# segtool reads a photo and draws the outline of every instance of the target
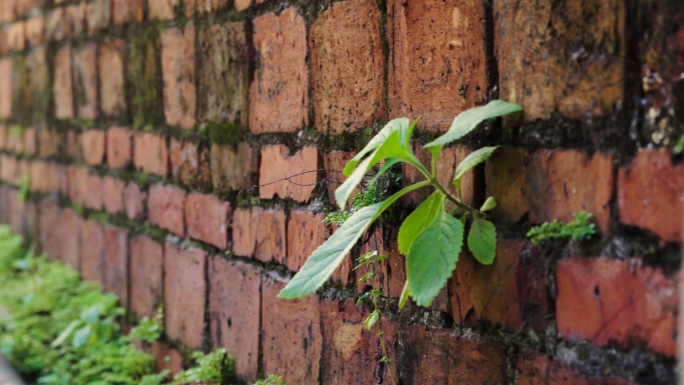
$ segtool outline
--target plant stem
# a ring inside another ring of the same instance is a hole
[[[396,383],[391,367],[390,359],[389,359],[384,339],[384,334],[381,327],[381,317],[376,324],[377,333],[379,340],[384,360],[387,366],[387,369],[392,385],[396,385]],[[377,303],[377,299],[378,295],[374,293],[373,296],[373,302],[374,310],[380,314]],[[371,280],[373,291],[377,290],[373,281]],[[373,266],[373,270],[375,269]]]
[[[437,181],[436,176],[431,173],[419,162],[414,162],[416,163],[411,163],[427,178],[427,182],[437,189],[439,191],[446,196],[446,198],[454,204],[459,208],[473,215],[478,211],[461,202],[444,189],[444,187]]]

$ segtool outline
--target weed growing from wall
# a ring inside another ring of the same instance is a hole
[[[589,222],[591,214],[584,211],[580,211],[574,214],[575,219],[568,223],[562,223],[556,220],[544,223],[539,226],[533,227],[528,231],[527,236],[535,246],[539,244],[552,239],[566,238],[576,240],[584,240],[588,239],[596,233],[595,224]]]

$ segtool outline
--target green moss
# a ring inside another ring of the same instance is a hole
[[[130,38],[130,59],[128,67],[129,75],[133,124],[135,128],[142,129],[147,126],[154,126],[163,123],[163,106],[161,96],[160,53],[159,31],[153,27],[141,30],[137,29],[132,31]]]
[[[231,123],[209,123],[207,127],[211,143],[221,145],[233,144],[237,143],[243,139],[244,134],[239,124]]]
[[[12,67],[13,77],[12,81],[13,107],[13,114],[18,124],[30,125],[31,108],[32,104],[29,100],[30,98],[28,86],[29,82],[28,73],[24,56],[18,55],[13,55],[12,62]]]

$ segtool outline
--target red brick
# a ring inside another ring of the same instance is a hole
[[[168,151],[165,139],[161,136],[149,133],[137,133],[134,135],[133,158],[136,169],[144,171],[142,172],[163,176],[168,176]]]
[[[80,268],[82,279],[88,281],[93,281],[102,282],[104,270],[104,247],[102,227],[96,222],[92,220],[83,220],[81,223],[81,238],[80,249],[81,263]]]
[[[79,137],[83,151],[83,158],[87,164],[95,166],[102,164],[104,160],[105,152],[105,145],[106,135],[104,131],[98,130],[88,130],[84,132]]]
[[[261,286],[261,280],[259,270],[254,265],[230,261],[220,258],[210,258],[209,263],[209,312],[212,346],[216,348],[223,347],[235,357],[235,369],[238,376],[246,380],[255,381],[257,377],[259,348],[259,337],[260,329],[259,325],[261,302],[260,296]]]
[[[64,209],[60,211],[58,222],[56,224],[58,227],[57,234],[58,232],[57,240],[58,244],[56,250],[59,253],[55,256],[62,262],[79,271],[80,263],[80,257],[79,253],[80,245],[80,232],[82,219],[72,211],[68,209]]]
[[[260,197],[264,199],[272,199],[277,195],[283,199],[291,198],[296,201],[304,203],[309,200],[318,180],[318,153],[316,147],[308,146],[290,156],[288,148],[283,144],[263,147],[261,151],[261,164],[259,173]]]
[[[309,124],[308,107],[308,71],[306,62],[307,52],[307,34],[304,20],[294,8],[287,8],[278,15],[270,13],[254,19],[254,45],[257,50],[257,67],[250,91],[250,128],[253,133],[258,134],[268,132],[295,132]]]
[[[612,340],[627,348],[638,347],[647,343],[654,351],[674,357],[676,349],[676,315],[678,311],[677,277],[666,277],[660,269],[640,265],[640,260],[615,260],[603,257],[597,259],[573,258],[559,262],[556,274],[558,293],[556,300],[557,323],[559,331],[564,337],[574,339],[586,339],[599,346],[605,346]]]
[[[39,240],[40,234],[40,227],[38,205],[37,201],[31,200],[26,200],[24,209],[24,213],[22,214],[24,222],[24,227],[22,235],[26,241],[31,243],[32,245],[36,245]]]
[[[114,25],[119,25],[130,22],[135,23],[141,23],[143,20],[143,8],[144,0],[112,0],[112,21]]]
[[[20,21],[21,22],[16,22],[9,25],[6,30],[7,34],[7,45],[10,50],[18,51],[22,51],[25,49],[26,41],[26,36],[25,23]]]
[[[259,260],[265,262],[276,262],[281,264],[285,264],[287,251],[286,242],[287,238],[286,231],[285,213],[281,210],[264,210],[260,208],[252,208],[252,221],[257,224],[254,228],[255,240],[254,257]]]
[[[449,330],[429,327],[417,324],[408,327],[406,342],[411,350],[410,359],[400,363],[401,367],[409,373],[413,373],[413,378],[405,384],[505,384],[505,358],[503,349],[491,342],[477,342],[453,335]],[[474,371],[470,368],[479,368]]]
[[[287,265],[290,270],[295,272],[299,270],[316,248],[325,242],[328,234],[326,226],[324,222],[326,215],[321,213],[317,214],[300,211],[292,211],[287,226]]]
[[[107,165],[108,163],[109,168],[113,169],[125,167],[131,160],[132,156],[132,133],[127,129],[120,127],[112,127],[107,130],[106,141]]]
[[[62,244],[59,238],[60,232],[62,228],[59,221],[60,213],[60,208],[53,200],[47,199],[40,200],[39,208],[40,218],[39,217],[40,227],[40,250],[47,255],[48,258],[52,260],[59,258],[59,249]]]
[[[334,204],[337,204],[334,192],[344,181],[346,179],[342,172],[346,163],[356,155],[356,152],[334,151],[324,155],[324,165],[326,176],[328,195],[329,200]],[[353,196],[360,191],[357,187],[352,195]],[[348,202],[349,204],[351,201],[351,197]]]
[[[194,249],[184,250],[167,243],[164,252],[164,290],[165,312],[165,331],[171,339],[180,340],[187,348],[198,349],[202,348],[204,325],[206,284],[205,278],[206,258],[204,251]]]
[[[171,173],[172,177],[184,183],[189,185],[194,183],[198,177],[199,163],[197,148],[195,144],[190,142],[179,142],[175,139],[172,138],[170,144],[169,151],[169,155],[171,167]]]
[[[128,274],[128,230],[123,228],[111,227],[105,227],[103,231],[104,256],[103,260],[104,264],[104,270],[102,283],[104,291],[116,294],[119,298],[120,305],[127,309],[128,301],[128,287],[129,283]]]
[[[155,372],[159,373],[167,369],[171,375],[174,376],[183,370],[183,358],[181,354],[177,349],[173,349],[165,343],[158,340],[152,344],[150,353],[155,359]],[[157,0],[150,0],[156,2]]]
[[[79,35],[85,30],[86,20],[87,7],[85,2],[81,2],[80,4],[65,7],[65,18],[64,22],[68,26],[64,28],[68,31],[66,37],[75,36]]]
[[[39,152],[40,158],[50,158],[59,155],[59,151],[61,140],[59,134],[55,130],[42,128],[38,132]]]
[[[609,202],[613,193],[613,155],[597,153],[591,156],[576,150],[544,150],[533,154],[526,170],[527,198],[530,206],[530,221],[537,223],[555,220],[568,222],[574,219],[573,214],[581,210],[591,213],[599,228],[604,232],[608,230],[610,215]]]
[[[45,36],[47,40],[62,40],[65,36],[65,21],[66,15],[65,8],[56,8],[46,14],[45,29]]]
[[[67,158],[71,160],[76,162],[80,162],[82,158],[82,149],[80,143],[79,137],[79,133],[73,131],[69,131],[65,133],[61,132],[62,150],[62,155]]]
[[[87,189],[87,193],[83,202],[85,207],[95,210],[102,210],[102,179],[98,175],[92,174],[88,175]]]
[[[69,199],[74,202],[79,203],[83,203],[87,197],[88,193],[89,174],[87,169],[82,167],[73,166],[69,166],[68,171],[69,195]]]
[[[8,119],[12,114],[12,83],[13,73],[12,58],[4,58],[0,60],[0,119]]]
[[[518,375],[516,385],[543,385],[548,384],[571,385],[630,385],[627,381],[615,377],[601,378],[591,378],[579,372],[575,371],[568,365],[562,362],[549,360],[547,357],[529,352],[523,352],[518,356],[517,367]]]
[[[213,195],[192,193],[187,196],[185,207],[185,213],[188,235],[191,237],[213,245],[221,249],[226,249],[228,245],[228,229],[230,222],[231,210],[229,202],[223,202]]]
[[[36,16],[30,18],[26,20],[25,25],[25,35],[28,46],[36,46],[43,43],[45,39],[45,16]]]
[[[201,59],[199,82],[199,118],[204,121],[236,123],[247,126],[248,108],[247,104],[249,52],[244,23],[240,22],[220,24],[199,31],[199,43]]]
[[[174,8],[179,6],[180,0],[148,0],[147,3],[148,3],[149,13],[151,19],[157,19],[168,20],[174,18]]]
[[[133,182],[129,182],[124,189],[123,194],[124,209],[127,217],[130,219],[140,219],[144,217],[145,211],[145,206],[147,198],[147,193],[141,190],[137,184]]]
[[[131,252],[130,259],[130,285],[131,289],[130,298],[131,302],[130,304],[132,312],[139,317],[152,316],[156,313],[157,307],[162,304],[163,250],[162,245],[145,236],[137,236],[131,240],[130,248]]]
[[[37,134],[36,129],[32,128],[25,128],[23,135],[23,141],[24,153],[27,155],[37,155]]]
[[[35,124],[40,124],[46,122],[48,118],[48,112],[49,108],[46,95],[50,90],[48,86],[48,80],[47,49],[45,45],[41,45],[32,49],[27,55],[25,63],[25,72],[24,77],[28,77],[25,82],[23,97],[27,108],[27,118]],[[28,112],[31,112],[29,117]]]
[[[498,61],[499,85],[499,98],[521,104],[527,120],[548,119],[555,110],[574,119],[585,119],[589,116],[604,116],[612,113],[623,96],[623,78],[625,50],[625,4],[618,0],[594,0],[586,2],[570,1],[554,7],[544,6],[535,0],[520,1],[515,6],[504,0],[493,1],[494,20],[494,36],[502,37],[495,40],[495,50]],[[546,41],[540,44],[540,37],[552,37],[553,43]],[[581,53],[579,58],[575,53]]]
[[[60,174],[57,170],[57,166],[51,163],[40,161],[34,161],[29,164],[30,182],[30,190],[37,192],[48,194],[58,193],[60,186]]]
[[[239,256],[250,257],[254,255],[256,244],[256,239],[257,223],[253,220],[252,209],[250,208],[239,208],[234,211],[232,226],[232,249],[233,253]]]
[[[7,146],[8,150],[17,154],[22,154],[24,151],[23,128],[18,126],[14,125],[10,126],[9,133],[7,140]]]
[[[161,58],[164,88],[163,92],[164,98],[164,113],[168,124],[186,129],[192,129],[195,123],[196,100],[195,79],[195,50],[194,46],[195,32],[194,27],[186,26],[183,31],[172,29],[165,30],[161,34],[162,51]]]
[[[17,159],[11,156],[7,155],[0,155],[0,163],[3,167],[0,167],[0,179],[4,182],[9,183],[13,183],[17,176]]]
[[[184,215],[186,200],[186,195],[185,191],[177,187],[162,185],[164,184],[156,184],[150,187],[148,205],[150,222],[158,226],[181,236],[185,235]]]
[[[430,130],[444,130],[448,128],[456,115],[467,109],[483,103],[487,96],[487,91],[484,6],[477,2],[461,2],[454,0],[424,2],[420,0],[393,0],[388,3],[388,30],[390,45],[389,86],[389,99],[391,116],[408,116],[413,119],[422,114],[419,126]]]
[[[79,117],[85,119],[96,119],[98,116],[97,101],[97,44],[90,42],[74,53],[74,68],[73,75],[75,83],[76,96],[75,100]]]
[[[123,50],[125,42],[121,39],[113,39],[112,41],[99,45],[98,67],[99,71],[100,91],[100,96],[102,112],[106,115],[116,117],[124,116],[126,112],[126,105],[124,97],[124,74],[123,63],[125,59]]]
[[[361,253],[377,251],[379,255],[389,257],[383,261],[374,264],[372,269],[364,267],[357,269],[356,273],[358,277],[361,277],[371,270],[377,274],[373,280],[373,283],[378,290],[381,290],[384,296],[395,298],[399,298],[402,292],[406,279],[405,260],[398,251],[397,238],[397,231],[385,227],[374,231],[367,242],[362,247]],[[357,289],[360,294],[368,291],[368,282],[357,282]],[[432,304],[442,307],[438,297]],[[444,304],[448,303],[448,295],[445,299]]]
[[[109,25],[111,18],[111,0],[93,0],[86,5],[86,21],[88,28],[88,35],[92,36],[101,29],[105,28]]]
[[[123,200],[124,190],[126,185],[124,181],[110,176],[105,176],[102,181],[102,198],[105,211],[110,214],[122,213],[124,210],[124,198]]]
[[[277,294],[286,285],[269,279],[262,279],[262,327],[261,344],[263,351],[263,367],[265,372],[275,374],[282,377],[285,382],[293,384],[318,384],[322,347],[321,324],[320,320],[319,299],[316,294],[295,300],[284,300],[276,298]]]
[[[185,13],[186,17],[191,18],[194,14],[195,9],[198,14],[202,14],[219,11],[227,6],[228,2],[227,0],[186,0],[184,4],[185,4]],[[191,6],[194,5],[194,7]]]
[[[5,188],[5,189],[2,195],[3,201],[3,210],[9,213],[8,220],[11,230],[18,234],[22,234],[25,226],[25,220],[26,204],[20,197],[19,191],[14,189]]]
[[[526,197],[527,193],[527,188],[525,176],[525,167],[529,160],[529,154],[523,148],[501,147],[495,151],[491,158],[485,163],[486,195],[494,197],[498,205],[491,213],[492,218],[514,223],[520,220],[529,210],[529,205]]]
[[[681,213],[684,209],[684,166],[672,164],[669,153],[663,150],[642,150],[628,167],[619,169],[618,178],[618,205],[620,212],[620,221],[625,224],[640,227],[651,231],[666,241],[681,242],[684,224]]]
[[[72,88],[71,73],[71,45],[66,45],[58,49],[55,58],[55,81],[54,88],[55,110],[55,116],[59,119],[69,119],[74,117],[74,93]]]
[[[0,149],[7,149],[7,143],[9,134],[9,130],[7,126],[3,124],[0,124]]]
[[[258,152],[254,149],[246,142],[241,142],[237,146],[229,145],[220,145],[212,144],[211,149],[211,171],[212,183],[215,189],[227,191],[231,191],[244,188],[250,188],[255,185],[254,176],[257,170],[258,156]]]
[[[319,15],[315,23],[311,26],[310,41],[313,94],[316,128],[323,133],[337,134],[356,131],[361,128],[371,126],[375,120],[385,118],[384,89],[384,57],[381,36],[380,13],[376,2],[369,0],[350,0],[332,4],[329,9]]]

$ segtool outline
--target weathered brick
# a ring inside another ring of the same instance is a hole
[[[384,88],[384,57],[381,36],[380,13],[376,2],[369,0],[351,0],[332,4],[329,9],[319,15],[315,23],[311,26],[310,41],[313,94],[316,128],[323,133],[339,134],[354,131],[372,125],[375,120],[385,117]]]
[[[68,32],[66,37],[76,36],[80,34],[85,30],[86,26],[87,5],[86,2],[81,2],[81,3],[65,7],[65,18],[64,22],[68,25],[66,28]]]
[[[24,151],[23,128],[16,125],[14,125],[9,127],[9,134],[7,140],[7,146],[8,150],[17,154],[22,154]]]
[[[134,141],[133,148],[133,158],[135,167],[143,172],[163,176],[168,176],[168,151],[166,142],[164,137],[149,133],[136,133],[133,137]]]
[[[106,136],[105,131],[97,130],[87,130],[80,135],[79,137],[83,151],[83,158],[87,164],[95,166],[102,164],[104,160],[105,152],[105,146]]]
[[[529,161],[529,155],[526,150],[521,148],[507,147],[501,147],[495,151],[485,165],[486,195],[494,197],[497,203],[497,207],[491,212],[492,217],[496,219],[514,223],[521,219],[529,210],[529,205],[527,200],[525,170],[526,165]]]
[[[300,211],[291,211],[287,227],[287,267],[292,271],[299,271],[306,261],[316,248],[325,242],[328,234],[326,226],[324,222],[325,214],[319,213],[317,214]]]
[[[145,213],[145,206],[147,198],[147,193],[140,190],[139,186],[134,182],[129,182],[124,189],[123,194],[124,208],[126,215],[129,219],[140,219],[144,217]]]
[[[23,141],[24,153],[27,155],[37,155],[37,134],[36,129],[32,128],[25,128],[23,135]]]
[[[194,14],[195,10],[198,14],[202,14],[219,11],[224,8],[228,5],[228,0],[187,0],[184,2],[185,6],[185,13],[186,17],[191,18]]]
[[[123,50],[125,45],[123,39],[115,39],[99,46],[98,64],[100,85],[100,96],[102,112],[106,115],[110,116],[119,117],[125,116],[126,112],[126,107],[124,91],[124,74],[123,63],[126,59],[125,54]]]
[[[677,214],[684,210],[684,166],[672,164],[669,153],[663,150],[641,150],[633,161],[628,167],[619,169],[618,180],[618,205],[620,212],[620,221],[625,224],[637,226],[651,231],[666,241],[681,242],[684,223],[682,216]]]
[[[97,101],[97,44],[90,42],[74,53],[74,63],[73,76],[76,95],[75,100],[79,117],[85,119],[96,119],[98,116]]]
[[[495,36],[502,37],[495,40],[495,50],[498,61],[500,98],[523,105],[527,120],[546,119],[556,110],[569,117],[576,119],[586,119],[587,115],[594,116],[610,115],[622,98],[625,48],[625,7],[623,2],[616,0],[605,1],[595,0],[585,2],[569,1],[557,6],[544,6],[535,0],[527,0],[515,2],[508,0],[497,0],[493,2]]]
[[[3,202],[3,211],[8,212],[8,223],[13,232],[19,234],[23,233],[25,226],[26,203],[20,199],[20,195],[18,190],[6,188],[2,194]]]
[[[676,317],[678,310],[678,277],[667,277],[660,269],[647,266],[640,266],[640,260],[614,260],[604,257],[595,259],[583,258],[574,258],[561,261],[558,265],[556,275],[557,286],[556,313],[559,331],[565,338],[586,339],[599,346],[605,346],[611,341],[615,341],[624,347],[631,348],[646,343],[652,347],[654,351],[671,356],[675,356],[677,329]]]
[[[247,257],[253,257],[256,245],[257,222],[253,220],[253,209],[249,208],[239,208],[234,211],[232,219],[232,250],[235,255]]]
[[[59,190],[60,181],[59,179],[60,175],[54,164],[42,161],[34,161],[29,164],[29,174],[30,190],[33,191],[48,194],[57,193]]]
[[[534,385],[557,384],[590,385],[630,385],[627,381],[614,377],[592,378],[574,370],[568,365],[560,361],[553,361],[542,355],[529,352],[523,352],[518,356],[517,365],[517,371],[518,373],[516,385]]]
[[[17,159],[11,156],[7,155],[2,155],[0,158],[0,163],[3,167],[0,167],[0,179],[4,182],[9,183],[13,183],[18,176],[17,167]]]
[[[322,349],[322,342],[319,303],[319,298],[315,295],[308,296],[300,299],[286,301],[276,298],[279,291],[284,287],[283,283],[264,278],[262,282],[262,327],[261,344],[263,351],[263,371],[281,376],[286,383],[299,384],[314,384],[318,382]]]
[[[60,137],[62,148],[62,155],[67,158],[71,160],[76,162],[80,162],[82,158],[82,149],[80,143],[79,137],[79,133],[71,130],[65,133],[60,133]]]
[[[591,213],[602,231],[607,231],[610,218],[609,202],[613,192],[613,155],[597,153],[591,156],[576,150],[543,150],[532,155],[526,170],[527,198],[530,208],[530,220],[537,223],[555,220],[567,222],[574,218],[573,214],[581,210]]]
[[[246,380],[255,381],[257,376],[259,347],[259,323],[255,321],[260,319],[261,298],[260,300],[261,280],[258,268],[249,264],[230,261],[220,258],[210,258],[208,267],[209,287],[209,315],[212,346],[216,348],[223,347],[235,357],[235,369],[238,376]]]
[[[74,93],[72,88],[71,71],[71,45],[64,45],[58,49],[55,58],[55,78],[54,89],[55,111],[55,116],[59,119],[69,119],[74,117]]]
[[[112,127],[107,130],[106,137],[106,145],[107,163],[109,168],[113,169],[125,167],[131,160],[132,144],[132,133],[127,129],[120,127]]]
[[[24,120],[39,125],[47,121],[51,100],[48,82],[47,49],[42,45],[31,50],[26,58],[26,76],[28,77],[24,91],[24,102],[25,116]]]
[[[408,327],[406,343],[410,348],[409,354],[405,354],[397,364],[405,370],[414,375],[404,383],[408,385],[421,384],[505,384],[505,361],[504,350],[492,342],[478,342],[452,335],[449,330],[429,327],[417,324]],[[469,368],[479,368],[474,370]]]
[[[89,281],[93,281],[102,282],[104,270],[104,247],[102,227],[96,222],[92,220],[82,220],[81,225],[80,253],[81,259],[80,268],[82,279]]]
[[[387,259],[374,264],[372,269],[365,267],[358,268],[355,272],[359,278],[371,271],[375,271],[377,275],[373,278],[373,285],[382,292],[384,296],[395,298],[399,298],[403,289],[406,279],[405,261],[399,252],[396,240],[398,235],[396,230],[385,227],[375,230],[370,236],[368,241],[362,247],[361,253],[377,251],[378,255],[387,256]],[[367,292],[370,289],[367,281],[362,282],[356,282],[359,294]],[[442,305],[448,302],[448,295],[444,300],[441,295],[432,302],[436,308],[447,307]]]
[[[41,15],[27,19],[25,23],[25,35],[26,41],[29,46],[36,46],[43,43],[45,39],[45,17]]]
[[[199,159],[196,144],[189,142],[180,142],[172,138],[169,147],[169,155],[171,167],[171,173],[172,177],[188,185],[194,184],[198,177],[199,165]]]
[[[88,35],[92,36],[101,29],[105,28],[109,25],[111,18],[111,4],[110,0],[94,0],[86,4],[86,22],[88,29]]]
[[[224,24],[219,24],[200,30],[199,39],[201,61],[199,81],[199,115],[201,120],[215,122],[226,122],[246,125],[248,113],[247,106],[248,76],[249,53],[244,23],[239,22]]]
[[[55,251],[57,251],[56,257],[62,262],[77,270],[80,270],[80,257],[79,253],[80,245],[80,240],[81,218],[71,210],[67,209],[60,210],[58,222],[54,224],[58,227],[56,240],[58,244]]]
[[[254,175],[257,169],[258,156],[258,152],[250,146],[249,142],[241,142],[237,146],[212,144],[211,149],[211,173],[212,183],[215,189],[227,191],[232,191],[243,188],[250,188],[254,186]]]
[[[0,60],[0,119],[8,119],[12,114],[12,104],[13,100],[12,95],[12,78],[13,74],[12,63],[12,58],[4,58]],[[58,87],[56,83],[54,87]]]
[[[303,203],[309,200],[318,180],[318,153],[316,147],[308,146],[290,156],[288,148],[283,144],[263,147],[261,151],[261,164],[259,173],[260,197],[264,199],[272,199],[277,195],[283,199],[289,198]]]
[[[6,149],[7,147],[7,143],[9,134],[9,130],[7,126],[3,124],[0,124],[0,149]]]
[[[250,108],[249,125],[252,132],[256,134],[268,132],[295,132],[309,124],[308,109],[308,73],[306,61],[307,53],[307,34],[304,20],[294,8],[288,8],[278,15],[270,13],[254,19],[254,45],[257,50],[257,67],[250,91]]]
[[[287,242],[285,213],[281,210],[266,210],[259,208],[252,208],[252,220],[257,224],[255,228],[255,240],[254,257],[264,262],[276,262],[282,264],[286,263]]]
[[[99,175],[93,174],[89,174],[88,177],[87,194],[84,200],[84,206],[91,209],[98,210],[102,210],[102,180]]]
[[[9,50],[20,51],[24,50],[26,45],[25,26],[25,22],[19,21],[20,22],[15,22],[9,25],[6,30],[7,34],[7,43]]]
[[[88,193],[88,188],[89,174],[86,168],[74,166],[69,166],[68,171],[68,185],[69,199],[74,202],[79,203],[83,203],[85,200]]]
[[[163,91],[164,99],[164,111],[167,123],[176,126],[186,129],[192,129],[195,123],[196,100],[195,79],[195,49],[194,45],[195,31],[193,27],[187,25],[183,31],[176,29],[169,29],[162,32],[161,37],[162,51],[161,55],[162,71],[164,87]]]
[[[152,316],[156,313],[157,307],[162,304],[163,250],[162,245],[145,236],[137,236],[130,241],[130,264],[131,268],[130,273],[130,301],[131,311],[139,317]]]
[[[59,135],[55,130],[51,129],[45,129],[45,128],[38,131],[39,153],[40,157],[45,159],[53,157],[59,154],[60,143],[61,143]]]
[[[120,305],[127,309],[128,303],[128,287],[129,283],[128,274],[128,230],[124,228],[112,227],[104,227],[103,232],[104,256],[103,260],[104,270],[102,282],[104,291],[113,293],[118,296]]]
[[[159,65],[160,59],[161,44],[158,31],[155,27],[136,31],[136,38],[131,41],[129,47],[129,60],[126,64],[128,83],[127,83],[130,94],[130,107],[132,114],[133,125],[137,129],[157,126],[165,123],[162,93],[158,86],[162,81],[161,66]]]
[[[165,330],[169,337],[180,341],[187,347],[194,349],[201,349],[203,340],[206,285],[205,277],[206,259],[205,253],[201,250],[193,249],[184,250],[167,243],[164,252],[164,290],[165,312]]]
[[[155,358],[154,364],[155,372],[159,373],[165,370],[169,370],[169,373],[174,376],[183,370],[183,358],[180,352],[176,349],[174,349],[164,342],[159,340],[152,343],[150,354]],[[157,0],[150,0],[156,2]]]
[[[119,25],[130,22],[135,23],[141,23],[143,20],[143,10],[144,0],[112,0],[112,24]]]
[[[186,195],[185,191],[177,187],[160,184],[156,184],[150,187],[148,205],[150,222],[158,226],[181,236],[185,235],[184,215],[186,200]]]
[[[180,0],[148,0],[147,3],[148,3],[149,15],[151,19],[159,19],[166,20],[173,19],[175,16],[174,8],[179,6]]]
[[[125,185],[125,181],[109,176],[104,176],[102,182],[102,198],[105,211],[110,214],[116,214],[124,211],[124,202],[123,197]]]
[[[187,226],[188,235],[191,237],[213,245],[221,249],[226,249],[228,245],[228,229],[230,222],[231,210],[229,202],[223,202],[213,195],[192,193],[187,196],[185,207],[185,215]]]
[[[467,109],[483,103],[487,96],[485,29],[483,4],[476,2],[460,2],[456,0],[422,2],[421,0],[393,0],[388,3],[388,30],[390,45],[389,86],[389,100],[391,115],[396,116],[423,117],[417,126],[431,130],[444,130],[448,128],[457,114]]]

